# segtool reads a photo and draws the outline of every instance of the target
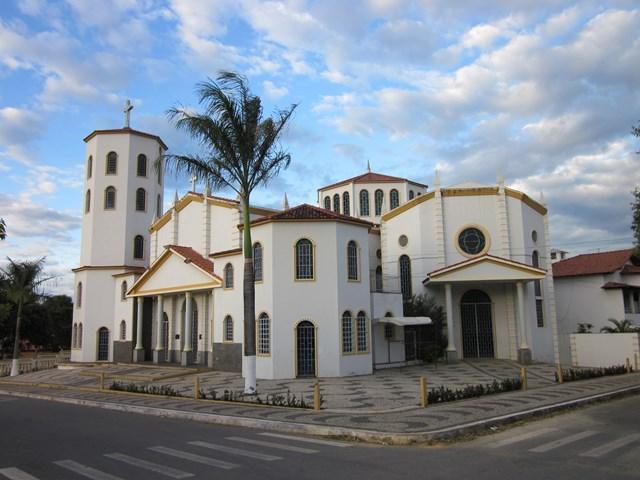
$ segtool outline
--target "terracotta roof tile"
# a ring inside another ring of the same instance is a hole
[[[213,274],[214,263],[210,260],[204,257],[190,247],[181,246],[175,245],[169,245],[165,247],[183,257],[188,260],[201,269],[209,274]]]
[[[602,289],[613,289],[632,288],[640,288],[640,287],[623,283],[615,282],[608,282],[601,286]]]
[[[332,211],[307,204],[302,204],[297,206],[276,214],[256,219],[251,222],[252,225],[274,221],[288,221],[305,220],[328,221],[337,221],[357,224],[368,227],[374,226],[371,222],[346,215],[336,213]]]
[[[580,255],[557,262],[553,264],[553,274],[555,278],[561,277],[578,276],[611,273],[623,268],[630,261],[633,250],[631,249],[613,251]]]
[[[209,253],[209,257],[213,257],[224,256],[234,255],[242,253],[243,249],[241,248],[233,248],[235,249],[231,249],[222,251],[214,252],[210,254]]]
[[[405,178],[392,176],[373,172],[366,172],[366,173],[317,189],[319,190],[323,190],[351,183],[385,183],[406,182],[426,188],[429,187],[425,184],[419,183]]]

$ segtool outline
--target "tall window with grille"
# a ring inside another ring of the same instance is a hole
[[[339,194],[335,193],[333,197],[333,211],[336,213],[340,213],[340,198]]]
[[[120,323],[119,339],[122,341],[126,340],[126,321],[124,320],[123,319]]]
[[[123,281],[121,284],[121,301],[125,301],[126,300],[126,296],[128,289],[128,285],[126,281]]]
[[[83,332],[83,324],[81,323],[78,324],[77,342],[76,344],[77,348],[82,348]]]
[[[83,288],[82,286],[82,282],[77,283],[76,298],[76,307],[79,308],[82,306],[82,293]]]
[[[326,210],[330,210],[331,208],[331,200],[329,196],[325,196],[324,201],[324,207]]]
[[[412,294],[411,271],[411,263],[410,258],[406,255],[402,255],[399,259],[400,283],[403,301],[405,303],[411,300]]]
[[[144,238],[140,235],[138,235],[134,237],[134,246],[133,255],[135,259],[143,259],[144,257]]]
[[[77,347],[77,331],[78,327],[77,323],[74,323],[72,329],[72,340],[71,345],[73,349],[76,349]]]
[[[258,336],[257,343],[257,352],[259,355],[263,355],[267,356],[271,354],[270,345],[271,345],[270,340],[270,317],[265,313],[261,313],[258,319],[257,332]]]
[[[136,200],[135,207],[137,211],[146,211],[146,193],[145,189],[139,187],[136,191]]]
[[[377,216],[381,215],[384,199],[384,193],[381,189],[377,189],[374,194],[375,206],[375,215]]]
[[[360,215],[363,216],[369,216],[369,194],[367,190],[361,190],[359,195],[360,205]]]
[[[541,280],[534,280],[534,287],[536,310],[536,314],[537,326],[541,328],[545,326],[544,321],[544,310],[542,290],[542,284]],[[532,266],[539,268],[539,256],[538,251],[533,250],[532,255]]]
[[[263,248],[260,242],[256,242],[253,247],[253,253],[254,275],[254,279],[257,283],[263,280]]]
[[[342,213],[345,215],[350,215],[350,195],[347,191],[343,193],[342,202],[343,202],[342,209]]]
[[[87,179],[90,179],[92,176],[93,160],[92,156],[90,156],[88,157],[87,166]]]
[[[367,317],[365,311],[359,311],[357,317],[356,321],[357,341],[357,352],[362,353],[368,352],[368,338]]]
[[[91,190],[89,189],[87,189],[85,197],[85,213],[89,213],[90,212],[91,198]]]
[[[397,208],[399,205],[399,193],[397,189],[392,189],[390,192],[390,208],[393,209]]]
[[[162,216],[163,210],[161,195],[159,193],[157,196],[156,211],[157,209],[156,214],[157,218],[159,218]]]
[[[353,281],[359,280],[358,255],[358,247],[355,241],[352,240],[348,242],[347,251],[348,275],[348,280]]]
[[[147,175],[147,158],[144,154],[140,154],[137,158],[137,176],[142,177],[146,177]]]
[[[350,311],[345,311],[342,316],[341,321],[342,347],[342,352],[346,354],[353,353],[354,349],[353,342],[353,327],[352,316]]]
[[[228,315],[224,318],[223,325],[223,338],[225,342],[233,342],[234,335],[233,322],[232,317]]]
[[[234,282],[234,277],[233,266],[231,263],[227,263],[224,268],[224,274],[223,272],[224,282],[224,288],[227,289],[233,288]]]
[[[413,199],[415,195],[413,190],[410,190],[409,193],[409,200],[412,200]]]
[[[379,264],[376,268],[375,273],[375,291],[378,292],[382,292],[383,290],[383,277],[382,268]]]
[[[299,239],[295,246],[295,280],[310,280],[314,279],[314,264],[313,245],[311,241],[307,239]]]
[[[117,174],[117,161],[118,157],[116,153],[112,151],[107,154],[105,169],[105,173],[108,175],[113,175]]]
[[[105,189],[104,198],[104,210],[111,210],[115,209],[116,203],[116,190],[114,186],[109,186]]]

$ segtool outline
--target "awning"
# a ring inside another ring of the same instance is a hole
[[[382,317],[382,318],[373,319],[376,324],[391,324],[399,326],[424,325],[432,324],[432,320],[428,317]]]

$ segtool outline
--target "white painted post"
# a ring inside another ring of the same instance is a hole
[[[447,352],[447,357],[455,359],[456,355],[455,339],[454,335],[453,316],[452,288],[450,283],[445,283],[445,304],[446,310],[447,332],[448,341]]]
[[[143,350],[142,338],[143,332],[143,313],[144,297],[137,297],[137,332],[136,345],[135,350]]]
[[[184,332],[185,336],[184,341],[184,352],[192,352],[191,336],[192,306],[191,304],[192,296],[191,292],[185,292],[185,328]]]
[[[156,334],[156,346],[155,351],[163,351],[162,327],[163,323],[164,303],[162,295],[157,295],[157,314],[156,323],[157,327]]]
[[[526,327],[525,316],[524,299],[523,282],[516,282],[517,293],[518,311],[518,321],[520,341],[519,346],[520,349],[527,349],[529,348],[526,337]]]

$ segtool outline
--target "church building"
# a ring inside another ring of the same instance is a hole
[[[317,190],[317,205],[301,204],[290,209],[285,197],[281,210],[250,206],[256,290],[257,377],[264,379],[343,376],[371,374],[374,369],[407,364],[419,359],[419,331],[431,322],[430,318],[404,316],[404,305],[413,295],[430,294],[444,309],[448,359],[503,358],[527,363],[534,360],[551,362],[559,358],[546,205],[497,181],[497,185],[463,184],[442,188],[437,173],[432,187],[410,180],[370,171]],[[71,361],[149,362],[207,366],[220,370],[241,372],[243,348],[243,236],[241,203],[212,194],[207,188],[197,193],[195,186],[163,212],[163,174],[153,164],[168,148],[158,136],[131,129],[126,121],[125,128],[95,131],[84,139],[87,145],[84,207],[80,266],[74,270],[76,290]]]

